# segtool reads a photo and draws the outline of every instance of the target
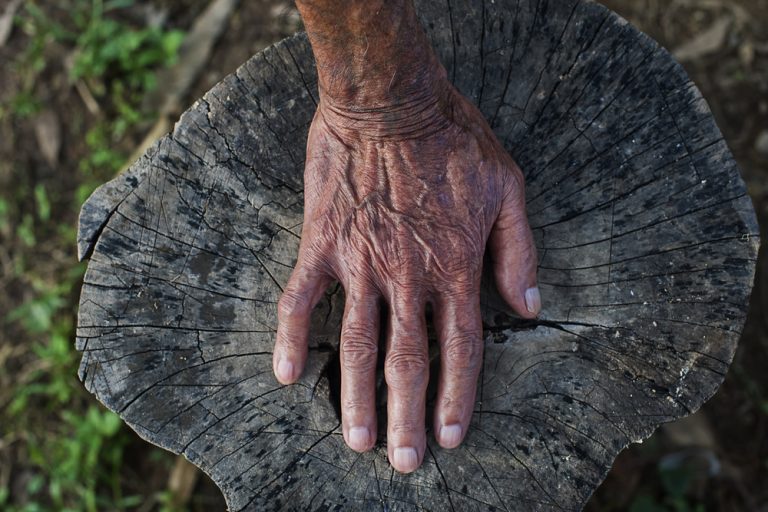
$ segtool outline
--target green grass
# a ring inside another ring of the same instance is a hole
[[[0,192],[0,241],[12,259],[13,285],[24,299],[0,318],[7,341],[18,351],[0,370],[13,377],[1,396],[0,445],[16,447],[16,465],[28,473],[22,492],[0,485],[0,510],[11,512],[125,510],[135,508],[148,498],[126,492],[121,474],[129,434],[119,417],[96,404],[76,377],[79,356],[73,345],[77,297],[85,266],[74,261],[76,215],[84,198],[125,164],[124,138],[141,123],[152,119],[153,113],[141,112],[141,98],[155,86],[156,69],[172,64],[184,34],[159,27],[137,27],[122,21],[119,10],[131,7],[132,1],[70,0],[56,3],[25,2],[15,22],[24,39],[24,48],[13,63],[3,65],[18,72],[17,94],[0,106],[0,114],[16,125],[29,121],[46,105],[45,74],[59,72],[49,55],[64,53],[74,56],[65,79],[71,83],[81,81],[97,100],[103,112],[96,121],[66,120],[68,136],[84,141],[85,151],[78,168],[52,181],[42,179],[13,163],[14,186]],[[149,498],[154,509],[169,510],[167,492]]]

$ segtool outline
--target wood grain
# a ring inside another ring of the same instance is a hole
[[[620,449],[647,438],[658,425],[694,412],[717,390],[729,366],[745,319],[759,241],[754,211],[736,165],[700,93],[666,51],[609,10],[589,1],[503,0],[417,1],[422,22],[456,86],[477,104],[526,174],[529,217],[539,251],[539,275],[544,308],[539,321],[517,320],[502,303],[489,278],[484,285],[485,358],[471,431],[461,448],[443,451],[431,438],[422,469],[406,476],[391,471],[383,438],[372,452],[359,454],[344,447],[338,416],[338,339],[344,292],[334,286],[315,312],[308,367],[299,384],[281,387],[270,373],[276,302],[295,262],[301,232],[304,146],[317,99],[315,65],[303,33],[263,50],[211,90],[180,118],[174,129],[126,172],[97,190],[82,209],[78,242],[80,257],[90,259],[80,302],[76,347],[84,353],[79,374],[86,387],[148,441],[188,457],[220,486],[231,510],[579,510],[605,476]]]

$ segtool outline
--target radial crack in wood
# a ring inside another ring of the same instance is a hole
[[[413,474],[399,475],[388,465],[383,437],[373,451],[360,455],[346,448],[340,430],[338,403],[338,339],[344,296],[336,285],[314,312],[309,364],[299,384],[281,387],[272,376],[271,357],[278,299],[296,259],[302,224],[303,150],[317,100],[315,64],[303,33],[258,53],[185,112],[173,130],[125,173],[96,191],[82,209],[78,242],[79,256],[90,259],[80,302],[76,347],[83,353],[79,376],[89,390],[148,441],[186,456],[219,484],[231,510],[579,510],[603,479],[620,449],[647,438],[658,425],[692,413],[717,390],[728,368],[745,318],[759,242],[754,212],[737,167],[698,90],[667,52],[613,13],[589,1],[486,0],[482,1],[417,1],[422,22],[456,86],[477,104],[526,174],[528,210],[539,253],[539,276],[544,309],[536,322],[514,318],[486,277],[481,297],[485,334],[485,355],[472,425],[465,443],[456,450],[441,450],[431,436],[423,467]],[[380,412],[386,394],[379,378]],[[440,369],[433,346],[433,375]]]

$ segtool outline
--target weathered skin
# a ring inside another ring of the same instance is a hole
[[[482,326],[478,299],[484,250],[487,242],[500,292],[520,316],[534,318],[541,308],[536,281],[536,255],[525,212],[523,175],[494,136],[480,112],[451,86],[417,22],[411,0],[298,0],[318,64],[320,103],[308,137],[305,176],[305,218],[298,263],[279,303],[274,365],[277,380],[288,385],[299,377],[306,361],[311,311],[333,279],[345,288],[346,305],[341,337],[341,398],[343,433],[352,450],[367,451],[376,441],[375,377],[379,335],[380,308],[387,308],[385,376],[388,387],[388,457],[395,470],[409,473],[420,466],[426,446],[425,403],[428,378],[428,360],[425,306],[431,302],[441,351],[441,369],[433,429],[441,447],[457,447],[466,434],[472,412],[482,357]]]

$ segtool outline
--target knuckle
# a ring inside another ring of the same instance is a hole
[[[519,247],[520,257],[522,261],[527,261],[534,265],[537,263],[537,253],[536,248],[533,242],[529,236],[527,228],[520,236],[520,240]]]
[[[303,347],[302,340],[299,336],[295,335],[292,333],[286,333],[278,336],[277,341],[278,345],[282,347],[283,351],[287,351],[289,353],[301,351]]]
[[[344,400],[343,405],[343,413],[346,415],[357,416],[370,414],[371,410],[371,403],[367,401],[362,400],[353,398],[349,398]]]
[[[446,296],[456,301],[467,302],[477,302],[479,295],[479,287],[477,283],[477,276],[475,272],[466,269],[457,275],[455,280],[450,287],[445,293]]]
[[[473,233],[465,236],[466,242],[457,248],[458,256],[461,259],[465,262],[467,268],[472,268],[481,264],[482,258],[484,251],[484,243],[476,239],[476,234]]]
[[[484,242],[477,239],[476,233],[465,230],[455,230],[455,241],[450,245],[447,251],[438,257],[439,265],[443,270],[443,273],[450,276],[452,280],[458,279],[468,285],[472,285],[478,276],[482,265],[483,254],[485,246]]]
[[[452,373],[466,374],[468,372],[473,372],[478,369],[478,365],[481,358],[482,347],[478,335],[471,333],[462,333],[449,338],[443,348],[446,367],[445,370]]]
[[[454,394],[447,393],[440,398],[440,403],[441,407],[444,412],[448,412],[459,413],[459,415],[463,414],[465,408],[465,404],[460,397],[454,395]]]
[[[504,170],[506,171],[504,175],[507,183],[505,183],[509,190],[514,191],[518,191],[524,189],[525,179],[523,174],[520,168],[515,164],[505,166]]]
[[[369,372],[375,369],[378,352],[378,345],[369,329],[359,325],[345,325],[343,329],[342,336],[343,366],[345,370],[356,372]]]
[[[466,278],[466,271],[470,268],[476,266],[477,259],[472,250],[467,247],[458,249],[449,255],[443,265],[450,274],[457,274],[462,278]]]
[[[308,266],[321,267],[326,263],[328,254],[332,254],[335,243],[338,237],[338,221],[331,216],[326,215],[313,221],[312,230],[312,234],[307,244],[306,258]]]
[[[385,378],[389,386],[396,389],[406,389],[423,386],[427,382],[428,376],[428,360],[426,354],[420,351],[399,351],[391,354],[385,362]]]
[[[278,320],[283,321],[305,317],[310,313],[311,309],[310,298],[296,290],[288,288],[283,293],[278,302]]]
[[[401,418],[399,419],[391,420],[389,424],[389,429],[392,434],[409,434],[419,431],[418,422],[414,420],[405,418]]]
[[[413,265],[398,263],[394,265],[391,261],[386,271],[386,276],[391,279],[395,295],[403,298],[407,297],[409,298],[418,297],[422,294],[425,282],[424,274],[418,274],[408,267]],[[401,260],[405,258],[403,255],[397,255]]]

